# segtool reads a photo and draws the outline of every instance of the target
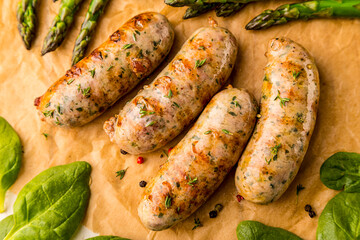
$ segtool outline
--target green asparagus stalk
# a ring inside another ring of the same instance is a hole
[[[247,3],[256,1],[260,1],[258,0],[164,0],[165,4],[175,7],[192,6],[196,5],[199,6],[211,3]]]
[[[305,20],[317,18],[333,18],[337,17],[348,18],[360,18],[360,0],[322,0],[318,1],[309,1],[301,3],[290,4],[286,4],[279,7],[275,10],[265,10],[264,12],[257,16],[248,23],[245,28],[248,30],[256,30],[265,29],[275,25],[284,24],[290,21],[302,19]]]
[[[196,17],[209,11],[213,9],[219,5],[217,4],[205,4],[200,6],[193,5],[195,6],[190,6],[186,11],[183,17],[183,19],[187,19],[191,18]]]
[[[54,51],[57,47],[61,45],[73,21],[74,16],[78,9],[80,4],[84,0],[62,0],[60,4],[60,9],[58,14],[53,21],[52,25],[44,41],[42,49],[40,54],[44,55],[49,52]]]
[[[18,5],[17,9],[17,13],[18,27],[20,34],[27,49],[30,49],[31,45],[31,42],[35,35],[36,21],[37,21],[36,12],[35,10],[37,5],[38,0],[21,0]]]
[[[79,61],[84,57],[86,51],[96,27],[99,18],[102,14],[109,0],[92,0],[90,4],[79,34],[76,40],[75,46],[73,50],[72,63],[72,65],[76,64]]]
[[[227,17],[234,14],[242,9],[246,4],[247,3],[222,3],[224,4],[220,4],[215,10],[217,16],[220,17]]]

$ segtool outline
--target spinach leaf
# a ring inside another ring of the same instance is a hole
[[[99,236],[95,237],[87,239],[88,240],[130,240],[130,239],[118,237],[116,236]]]
[[[302,239],[292,233],[280,228],[277,228],[268,226],[256,221],[241,221],[236,230],[238,240],[259,240],[257,239],[266,240],[300,240]]]
[[[0,117],[0,213],[5,211],[4,204],[5,196],[6,192],[16,180],[20,169],[21,163],[22,152],[20,139],[17,134],[8,122],[4,118]]]
[[[53,240],[62,239],[70,239],[83,218],[87,207],[90,194],[89,182],[91,167],[87,162],[75,162],[70,164],[53,167],[42,172],[25,185],[19,193],[14,205],[14,226],[4,240],[25,239],[49,239]]]
[[[331,189],[338,190],[344,189],[345,192],[360,192],[360,154],[357,153],[339,152],[333,155],[326,160],[322,165],[320,171],[320,178],[324,185]]]
[[[341,192],[328,202],[326,206],[321,214],[319,218],[317,232],[316,236],[317,240],[356,239],[360,239],[360,193],[351,193]]]
[[[10,231],[14,224],[13,217],[13,215],[11,215],[7,217],[0,221],[0,240],[3,240]]]

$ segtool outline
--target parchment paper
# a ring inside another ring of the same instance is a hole
[[[258,205],[243,201],[239,204],[236,199],[236,190],[234,184],[234,169],[228,176],[220,187],[208,201],[188,219],[168,230],[160,232],[150,232],[142,226],[137,215],[137,208],[143,189],[138,186],[141,180],[149,181],[156,173],[166,157],[160,158],[162,151],[141,155],[146,159],[143,165],[136,164],[137,156],[121,155],[117,146],[111,143],[102,129],[103,122],[118,112],[125,102],[132,98],[143,85],[152,81],[169,60],[163,63],[153,75],[96,120],[84,126],[70,130],[52,127],[40,121],[33,105],[34,98],[43,94],[50,85],[65,73],[70,66],[71,55],[74,43],[90,1],[86,0],[76,17],[74,25],[62,45],[56,51],[40,57],[41,45],[51,23],[59,8],[59,4],[49,0],[40,1],[39,12],[39,27],[31,51],[26,50],[18,33],[16,17],[16,0],[0,0],[0,115],[6,118],[20,135],[24,148],[23,165],[18,179],[11,189],[15,194],[30,180],[36,175],[49,167],[81,160],[88,161],[92,166],[91,198],[84,224],[93,231],[102,234],[112,234],[137,240],[148,239],[236,239],[235,229],[241,220],[256,220],[268,225],[285,228],[305,239],[314,239],[319,215],[326,204],[337,192],[326,188],[319,180],[319,170],[323,161],[336,151],[349,151],[360,152],[360,103],[359,99],[360,85],[360,20],[314,20],[307,22],[295,22],[263,31],[253,32],[244,30],[245,24],[264,9],[273,8],[290,1],[267,1],[250,4],[235,16],[224,19],[216,17],[214,12],[186,21],[181,19],[186,8],[172,8],[165,5],[162,0],[111,0],[104,15],[101,19],[90,47],[90,50],[102,43],[113,32],[131,17],[145,11],[157,11],[166,15],[175,28],[176,36],[175,43],[168,59],[173,57],[187,38],[198,28],[208,24],[207,17],[212,15],[221,26],[228,28],[237,38],[239,45],[239,57],[230,81],[234,86],[246,88],[259,99],[263,75],[266,59],[264,55],[268,39],[279,36],[287,36],[305,46],[315,58],[321,75],[321,97],[317,124],[306,156],[297,177],[286,192],[277,202],[266,205]],[[218,203],[224,204],[224,210],[214,219],[210,219],[208,213]],[[305,204],[311,204],[318,215],[312,220],[304,210]],[[129,167],[123,181],[115,177],[115,171]],[[199,218],[204,226],[192,231],[195,217]],[[185,135],[183,134],[163,148],[166,152],[169,147],[173,146]],[[299,194],[297,201],[296,187],[300,183],[306,188]],[[50,134],[47,141],[42,133]]]

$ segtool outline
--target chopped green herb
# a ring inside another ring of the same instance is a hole
[[[180,107],[176,102],[172,102],[174,103],[172,104],[178,108],[180,108]]]
[[[278,151],[281,146],[281,144],[278,144],[271,148],[271,151],[272,157],[268,160],[265,158],[266,163],[269,164],[270,164],[271,161],[276,161],[278,157]]]
[[[59,104],[56,108],[58,113],[61,115],[62,114],[60,105]]]
[[[280,96],[280,92],[278,89],[278,94],[274,100],[275,100],[279,99],[280,101],[280,105],[281,107],[285,106],[285,103],[290,101],[290,99],[288,98],[281,98]]]
[[[222,129],[222,133],[223,131],[224,133],[229,135],[233,135],[234,134],[229,131],[225,129]]]
[[[202,49],[200,50],[205,50],[205,47],[204,46],[200,46],[199,49],[199,50]]]
[[[231,104],[234,105],[236,106],[234,107],[239,107],[241,110],[241,106],[238,101],[234,100],[236,99],[236,97],[235,95],[232,99],[232,100]]]
[[[120,177],[120,181],[121,180],[123,179],[128,168],[121,170],[116,172],[116,177]]]
[[[138,56],[139,58],[143,58],[144,56],[143,55],[142,48],[139,52]]]
[[[206,135],[207,135],[211,133],[213,131],[209,130],[203,133]]]
[[[164,149],[163,152],[168,158],[168,155],[166,151]]]
[[[67,85],[69,85],[76,79],[69,79],[71,80],[67,81]]]
[[[191,186],[193,186],[193,184],[196,184],[198,180],[198,179],[196,176],[193,180],[190,176],[185,177],[189,180],[187,184]]]
[[[306,188],[304,187],[300,184],[298,184],[297,187],[296,191],[296,195],[298,196],[300,191],[301,191]]]
[[[230,112],[230,110],[228,113],[233,116],[237,116],[238,115],[233,112]]]
[[[265,74],[263,80],[264,81],[269,81],[269,80]]]
[[[298,122],[303,123],[304,122],[303,113],[298,113],[296,114],[297,120]]]
[[[199,68],[204,65],[207,59],[202,59],[204,60],[196,60],[195,64],[195,68]]]
[[[135,33],[139,35],[140,35],[140,32],[137,30],[135,30]]]
[[[88,72],[92,73],[91,74],[92,78],[94,78],[95,74],[95,69],[92,70]]]
[[[90,93],[91,87],[87,87],[89,88],[81,89],[81,91],[82,95],[87,98],[90,97]]]
[[[156,50],[158,45],[160,44],[161,40],[161,39],[158,41],[153,41],[154,49],[155,50]]]
[[[45,106],[45,108],[49,107],[51,103],[52,102],[48,102]]]
[[[108,66],[110,67],[106,70],[108,71],[114,67],[112,64],[111,66]]]
[[[156,113],[153,111],[147,111],[145,107],[146,106],[144,106],[140,108],[140,116],[141,118],[147,115],[152,115]]]
[[[84,109],[80,107],[75,109],[78,110],[76,111],[82,112],[83,110]]]
[[[134,45],[132,44],[125,44],[123,47],[123,49],[128,49],[132,47]]]
[[[133,32],[133,40],[136,41],[137,41],[136,36],[135,32],[134,34]]]
[[[56,119],[55,124],[60,126],[63,125],[59,120],[57,116]]]
[[[170,99],[171,97],[172,99],[173,94],[172,90],[170,88],[168,95],[163,96]]]
[[[48,138],[48,134],[46,133],[42,133],[43,136],[47,139]]]
[[[292,72],[292,75],[295,80],[298,78],[301,73],[301,71],[297,72]]]
[[[166,209],[170,208],[172,201],[171,203],[172,199],[169,195],[167,195],[165,201],[165,207]]]
[[[158,216],[158,218],[162,218],[163,217],[163,213],[159,213]]]
[[[146,127],[154,125],[156,122],[157,121],[152,121],[148,123],[144,126]]]
[[[126,55],[128,58],[130,56],[130,52],[127,52]]]
[[[191,229],[194,230],[199,227],[202,227],[203,226],[199,219],[200,218],[195,218],[194,220],[195,226]]]
[[[44,111],[43,113],[45,117],[53,117],[54,110],[46,110],[48,111]]]

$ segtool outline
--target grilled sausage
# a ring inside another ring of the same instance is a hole
[[[236,59],[237,51],[236,41],[233,35],[226,29],[218,27],[206,27],[197,30],[183,46],[179,52],[169,64],[149,86],[145,86],[129,103],[127,103],[116,119],[112,118],[105,122],[104,127],[105,132],[109,135],[111,141],[116,143],[124,150],[132,154],[138,154],[153,151],[163,146],[180,133],[191,121],[197,117],[211,98],[226,82],[231,72]]]
[[[250,136],[256,121],[257,104],[253,97],[243,89],[230,88],[222,91],[214,96],[192,128],[170,153],[168,161],[162,166],[156,177],[151,180],[147,186],[138,209],[139,218],[148,229],[159,231],[170,227],[178,222],[187,218],[201,206],[219,186],[231,169],[237,162]]]
[[[128,21],[120,28],[110,36],[110,38],[96,49],[88,56],[75,65],[62,77],[50,87],[44,95],[35,99],[35,105],[37,108],[41,119],[53,124],[69,127],[81,126],[89,122],[94,119],[115,103],[118,99],[127,93],[154,70],[163,60],[170,50],[174,39],[174,32],[172,27],[164,15],[157,13],[144,13],[134,17]]]
[[[254,133],[240,160],[236,173],[235,182],[238,192],[247,200],[257,203],[265,204],[277,200],[286,190],[296,175],[306,153],[315,124],[320,92],[319,85],[319,76],[317,68],[313,59],[303,47],[287,38],[277,38],[270,41],[267,54],[268,63],[265,69],[265,75],[262,88],[262,93],[260,119],[256,126]]]

